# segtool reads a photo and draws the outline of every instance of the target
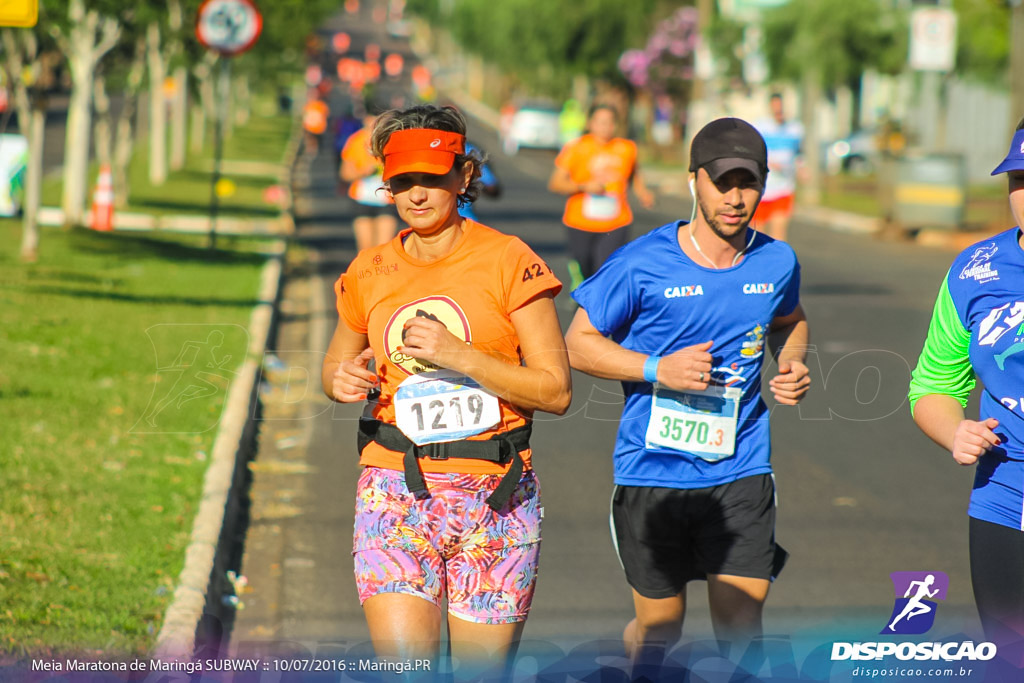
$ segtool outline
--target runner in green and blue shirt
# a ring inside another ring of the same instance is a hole
[[[925,344],[911,381],[909,394],[914,420],[927,435],[950,452],[958,464],[977,467],[969,506],[971,571],[976,601],[987,638],[1002,645],[1024,638],[1024,236],[1020,227],[1024,221],[1024,119],[1020,121],[1008,154],[992,175],[1007,173],[1010,207],[1018,226],[970,246],[955,259],[940,289]],[[978,420],[966,418],[964,409],[978,378],[983,383]]]

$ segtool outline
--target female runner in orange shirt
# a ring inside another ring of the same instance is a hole
[[[326,394],[338,402],[361,402],[379,385],[380,399],[370,404],[373,419],[360,421],[361,464],[365,467],[358,486],[354,546],[356,581],[377,656],[411,658],[435,656],[440,642],[442,596],[447,596],[452,655],[464,661],[486,652],[486,662],[510,662],[520,638],[534,590],[540,539],[539,487],[531,466],[529,435],[535,409],[563,415],[571,399],[569,365],[553,299],[562,286],[545,263],[522,241],[460,216],[456,207],[477,197],[482,158],[465,152],[465,120],[457,110],[428,105],[384,113],[373,128],[372,150],[383,163],[383,178],[405,227],[391,242],[360,252],[336,285],[340,319],[325,360],[322,378]],[[371,357],[376,360],[376,374],[366,368]]]

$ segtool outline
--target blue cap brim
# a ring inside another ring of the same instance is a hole
[[[1024,170],[1024,159],[1016,158],[1007,158],[994,169],[991,174],[992,176],[1012,171]]]
[[[992,176],[1011,171],[1024,170],[1024,129],[1016,131],[1010,146],[1009,151],[1005,159],[991,172]]]

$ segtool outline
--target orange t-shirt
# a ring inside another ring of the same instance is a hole
[[[381,388],[380,398],[373,408],[373,418],[395,425],[394,395],[399,384],[409,376],[433,368],[395,350],[400,344],[404,322],[415,315],[432,316],[444,323],[451,332],[480,350],[516,366],[522,362],[520,343],[509,315],[544,291],[556,296],[563,286],[544,261],[517,237],[507,235],[468,219],[463,224],[464,231],[451,253],[436,261],[426,262],[413,258],[404,250],[403,239],[412,232],[406,228],[392,242],[361,251],[335,285],[340,319],[353,331],[367,335],[374,352]],[[424,472],[487,474],[503,474],[509,467],[482,460],[468,459],[432,460],[424,457],[419,463]],[[468,438],[482,440],[526,424],[533,412],[516,408],[499,398],[500,420],[492,429]],[[403,454],[387,449],[374,442],[364,449],[359,463],[401,471]],[[520,452],[526,464],[530,468],[530,450]]]
[[[616,137],[604,145],[592,135],[588,134],[566,144],[556,158],[555,165],[567,171],[574,182],[581,185],[596,180],[604,184],[606,192],[602,195],[575,194],[568,197],[562,221],[570,227],[590,232],[607,232],[631,224],[633,217],[626,195],[629,182],[634,172],[637,156],[637,149],[634,142]]]
[[[324,133],[327,130],[329,109],[326,103],[320,100],[311,100],[305,106],[303,116],[303,124],[306,130],[312,134],[319,135]]]
[[[377,206],[394,204],[381,187],[383,183],[382,175],[383,168],[371,152],[370,143],[371,131],[364,127],[350,136],[346,141],[341,153],[341,158],[343,162],[347,161],[359,168],[365,168],[373,164],[376,170],[372,175],[360,178],[350,183],[348,193],[349,197],[360,203]]]

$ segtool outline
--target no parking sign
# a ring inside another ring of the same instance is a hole
[[[236,55],[249,49],[255,44],[262,30],[262,16],[251,0],[205,0],[199,8],[196,25],[196,34],[199,41],[206,47],[226,56]]]
[[[937,7],[920,7],[913,10],[911,17],[911,33],[909,63],[910,68],[917,70],[948,72],[953,70],[955,62],[957,26],[957,18],[954,10]]]

